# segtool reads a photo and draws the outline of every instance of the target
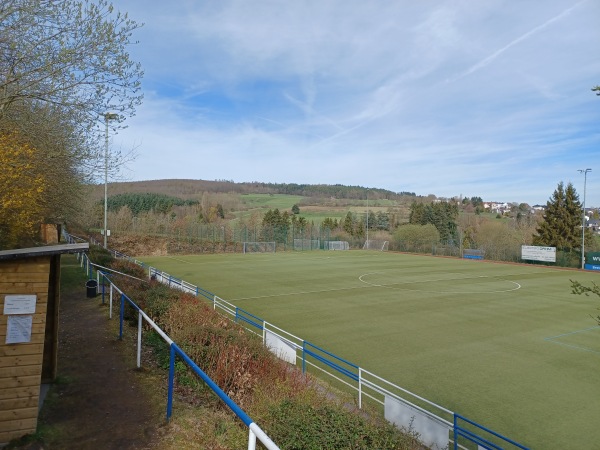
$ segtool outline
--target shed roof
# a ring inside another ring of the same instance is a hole
[[[66,244],[29,248],[6,250],[0,251],[0,260],[5,260],[32,257],[63,254],[68,253],[78,253],[90,250],[89,249],[89,243],[79,243],[77,244]]]

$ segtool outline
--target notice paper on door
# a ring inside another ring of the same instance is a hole
[[[15,315],[7,317],[7,325],[6,344],[25,343],[31,342],[32,326],[32,315]]]

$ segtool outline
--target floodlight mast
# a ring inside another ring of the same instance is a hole
[[[368,250],[369,248],[369,211],[368,194],[369,190],[367,187],[366,192],[366,203],[367,209],[366,228],[366,246]]]
[[[105,249],[107,248],[107,237],[108,233],[107,224],[107,195],[108,173],[108,165],[109,141],[108,126],[109,120],[115,120],[119,118],[118,114],[114,113],[108,113],[108,112],[104,114],[106,128],[105,129],[105,145],[104,178],[104,234],[104,240],[103,244]]]
[[[585,270],[585,226],[586,222],[585,217],[586,189],[587,173],[592,171],[591,167],[586,169],[578,169],[578,172],[584,174],[584,191],[583,202],[582,225],[582,235],[581,256],[581,268]]]

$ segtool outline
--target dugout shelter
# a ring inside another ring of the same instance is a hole
[[[89,250],[89,243],[44,246],[40,247],[0,251],[0,348],[0,446],[12,440],[36,431],[39,408],[48,385],[56,379],[57,367],[60,290],[60,258],[62,254],[84,252]]]

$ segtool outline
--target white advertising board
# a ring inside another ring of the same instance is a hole
[[[530,260],[548,262],[556,262],[556,247],[529,246],[523,245],[522,248],[522,254],[521,258],[524,260]]]
[[[431,448],[444,449],[448,448],[449,438],[449,427],[439,420],[420,411],[410,405],[390,396],[386,395],[384,402],[384,413],[386,419],[400,428],[411,429],[419,434],[419,439],[426,445]]]
[[[265,343],[272,353],[273,353],[279,358],[292,364],[296,364],[296,348],[288,342],[276,334],[266,329],[265,339]]]

